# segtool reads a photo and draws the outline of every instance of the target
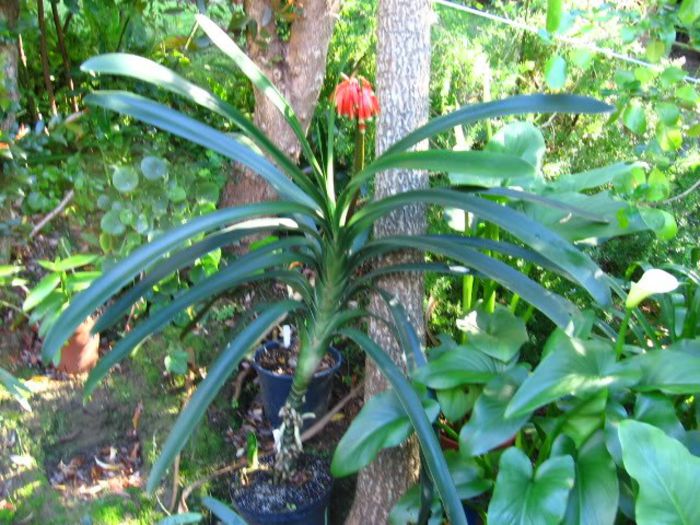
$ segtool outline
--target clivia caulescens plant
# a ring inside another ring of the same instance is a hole
[[[353,301],[368,293],[377,293],[387,302],[392,318],[385,321],[392,326],[410,362],[423,362],[419,341],[402,307],[376,285],[376,278],[389,272],[430,271],[459,275],[472,270],[521,296],[564,330],[571,330],[578,318],[576,307],[490,254],[499,252],[534,261],[546,261],[550,268],[586,289],[599,303],[606,304],[611,297],[602,272],[591,259],[556,234],[516,210],[483,196],[478,189],[439,188],[410,191],[370,202],[352,212],[358,189],[371,183],[374,173],[394,168],[466,173],[499,180],[528,176],[535,168],[517,156],[498,152],[434,150],[410,151],[415,144],[452,128],[485,119],[525,113],[602,113],[611,107],[593,99],[568,95],[529,95],[464,107],[416,129],[352,176],[346,185],[337,188],[332,169],[334,125],[329,126],[325,159],[317,159],[293,110],[277,89],[219,27],[202,15],[197,21],[207,35],[281,111],[300,142],[305,169],[300,168],[234,107],[162,66],[144,58],[125,54],[107,54],[88,60],[81,68],[92,73],[131,77],[169,91],[232,122],[257,148],[148,98],[124,91],[96,91],[85,98],[87,104],[116,111],[201,145],[242,164],[265,179],[278,192],[279,200],[222,209],[182,224],[140,248],[104,274],[72,302],[44,340],[43,358],[56,360],[63,343],[82,320],[123,291],[97,321],[95,331],[113,326],[135,301],[166,276],[193,263],[199,256],[252,235],[274,231],[278,239],[242,256],[174,298],[170,304],[147,317],[123,336],[88,376],[85,395],[90,395],[100,380],[141,341],[165,327],[180,310],[205,303],[225,292],[254,282],[277,280],[297,291],[293,298],[260,307],[256,317],[243,327],[209,367],[207,375],[180,414],[150,474],[147,489],[153,491],[170,463],[183,447],[210,404],[241,359],[286,316],[295,314],[300,340],[300,353],[289,397],[283,409],[283,426],[273,466],[281,480],[292,472],[302,447],[298,440],[300,408],[310,380],[331,340],[339,335],[354,342],[371,357],[386,376],[418,436],[426,468],[452,524],[465,523],[463,509],[421,397],[383,350],[356,326],[368,313]],[[496,225],[524,246],[495,240],[486,246],[470,238],[447,235],[392,236],[374,240],[370,235],[373,222],[397,209],[418,203],[431,204],[468,211]],[[434,254],[455,263],[427,262],[387,266],[367,272],[368,265],[391,252],[408,249]],[[365,120],[364,100],[361,96],[355,114],[348,105],[341,108]],[[549,199],[536,195],[537,205],[548,206]],[[298,263],[314,271],[313,283]],[[519,200],[529,200],[529,193],[518,192]]]

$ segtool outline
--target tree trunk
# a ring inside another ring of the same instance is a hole
[[[430,46],[430,23],[432,12],[429,0],[380,0],[378,18],[377,89],[381,110],[378,120],[376,150],[379,154],[428,119],[429,110]],[[395,503],[418,478],[419,463],[417,442],[413,439],[403,446],[383,451],[373,463],[359,473],[355,500],[346,523],[352,525],[386,523],[389,512]],[[423,278],[417,274],[390,275],[380,281],[380,287],[394,295],[407,310],[420,336],[424,336],[422,303],[423,297]],[[425,208],[416,206],[402,209],[374,224],[374,235],[378,237],[395,234],[419,234],[426,230]],[[378,175],[375,182],[375,194],[377,198],[428,186],[427,173],[406,170],[393,170]],[[387,327],[373,318],[370,322],[370,336],[388,352],[396,363],[404,366],[403,354]],[[389,386],[372,361],[366,361],[365,401]],[[386,258],[384,264],[421,260],[423,256],[405,251]],[[392,318],[383,303],[375,294],[371,302],[371,309],[384,318]]]
[[[15,123],[15,114],[19,101],[19,96],[17,76],[18,70],[18,49],[16,40],[0,40],[0,129],[4,134],[11,130]],[[11,30],[15,28],[19,12],[19,0],[1,0],[0,5],[0,25],[7,25]]]
[[[0,142],[9,140],[6,136],[12,132],[16,122],[15,117],[19,102],[18,73],[18,48],[16,40],[6,40],[0,39]],[[10,257],[11,239],[2,229],[2,223],[12,218],[12,207],[8,201],[0,202],[0,264],[8,264]],[[0,0],[0,25],[5,25],[11,29],[15,28],[19,13],[19,0]],[[0,158],[0,178],[7,177],[5,170],[6,164],[4,160]],[[0,179],[0,189],[4,183]]]
[[[308,129],[322,85],[325,74],[327,52],[339,6],[339,0],[308,0],[303,2],[303,8],[297,18],[293,21],[289,41],[283,41],[279,38],[272,5],[269,0],[246,0],[246,14],[257,23],[257,35],[249,37],[249,55],[273,82],[289,101],[304,129]],[[284,118],[262,93],[255,91],[254,123],[267,134],[275,145],[294,160],[299,158],[300,144]],[[222,205],[229,206],[274,199],[275,194],[271,187],[257,175],[239,168],[223,190]],[[261,44],[261,36],[264,32],[266,37],[265,44]]]

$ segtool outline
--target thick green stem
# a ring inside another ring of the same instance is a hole
[[[628,327],[631,316],[632,310],[627,308],[619,330],[615,347],[617,359],[621,357]]]
[[[333,320],[340,306],[340,298],[345,287],[345,281],[341,270],[345,264],[343,259],[337,255],[338,252],[331,243],[325,247],[325,254],[316,292],[316,305],[309,317],[310,325],[306,327],[306,335],[302,334],[300,351],[289,396],[280,412],[282,423],[280,427],[282,433],[278,439],[274,467],[274,479],[278,483],[289,479],[294,470],[296,462],[302,451],[302,445],[300,437],[303,420],[302,408],[309,385],[317,368],[327,349],[333,330]]]

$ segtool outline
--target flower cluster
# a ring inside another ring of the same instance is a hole
[[[370,120],[379,113],[379,103],[370,83],[363,77],[348,76],[343,75],[343,79],[336,88],[333,95],[333,101],[337,109],[339,115],[358,120],[360,133],[364,133],[366,128],[366,121]]]

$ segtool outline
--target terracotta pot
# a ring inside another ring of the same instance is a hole
[[[94,368],[99,356],[98,352],[100,339],[99,334],[91,335],[90,332],[95,323],[94,318],[88,318],[77,328],[74,334],[68,341],[61,351],[61,359],[57,369],[68,374],[79,374],[88,372]]]

